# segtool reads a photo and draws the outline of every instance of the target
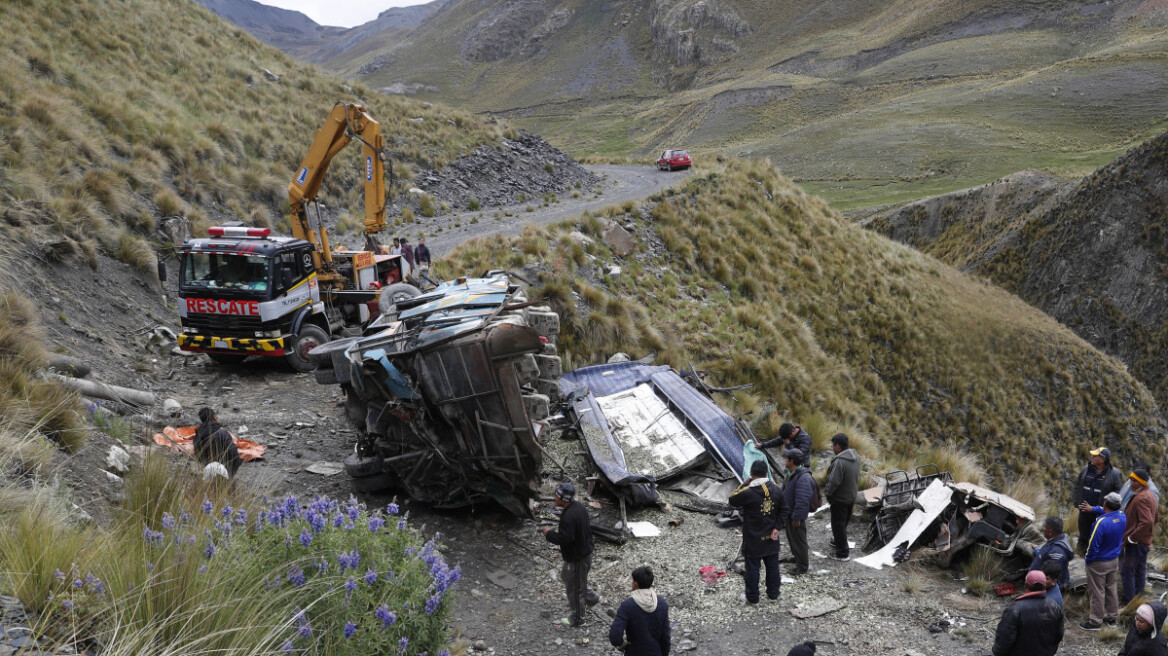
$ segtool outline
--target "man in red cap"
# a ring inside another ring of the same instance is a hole
[[[1055,656],[1064,634],[1064,620],[1061,606],[1046,596],[1046,577],[1041,571],[1033,570],[1027,573],[1025,581],[1026,593],[1018,597],[1004,612],[997,628],[992,651],[993,656]]]

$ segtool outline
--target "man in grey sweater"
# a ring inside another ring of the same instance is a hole
[[[849,559],[850,549],[847,537],[847,528],[853,512],[853,507],[858,490],[858,480],[860,473],[860,462],[858,453],[849,447],[849,437],[843,433],[837,433],[831,439],[832,450],[835,454],[828,468],[827,477],[824,489],[826,499],[830,505],[833,552],[828,556],[835,560],[845,561]]]

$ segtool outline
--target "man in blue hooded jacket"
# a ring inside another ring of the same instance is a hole
[[[610,627],[609,640],[612,645],[623,650],[626,656],[668,656],[670,652],[671,630],[666,601],[655,593],[653,588],[654,574],[649,566],[641,566],[632,571],[632,596],[621,604]]]
[[[1045,518],[1043,532],[1046,542],[1043,546],[1035,550],[1033,559],[1029,569],[1033,571],[1044,571],[1044,563],[1049,562],[1056,562],[1060,567],[1060,573],[1058,577],[1058,584],[1061,591],[1065,591],[1070,582],[1069,569],[1069,564],[1073,557],[1073,551],[1064,530],[1062,518],[1055,516]]]
[[[1084,501],[1080,506],[1080,511],[1092,513],[1098,517],[1092,529],[1085,559],[1087,572],[1090,607],[1089,619],[1079,624],[1080,628],[1093,631],[1101,629],[1103,622],[1115,625],[1119,608],[1118,585],[1118,563],[1126,527],[1126,517],[1120,510],[1121,498],[1117,491],[1105,495],[1102,507],[1096,506],[1092,507]]]

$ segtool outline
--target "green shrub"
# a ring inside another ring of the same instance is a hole
[[[550,162],[545,162],[544,167],[546,172],[550,174],[554,174],[555,168],[554,163]]]
[[[403,208],[401,218],[403,223],[411,223],[415,222],[415,215],[411,208]]]
[[[481,204],[479,200],[475,198],[471,198],[468,204],[468,208],[472,211],[476,211],[481,208]]]
[[[433,198],[426,193],[419,198],[419,210],[422,215],[426,217],[433,217],[436,213],[436,206]]]

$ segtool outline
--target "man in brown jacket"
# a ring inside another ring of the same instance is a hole
[[[1121,564],[1122,593],[1120,603],[1125,605],[1145,590],[1147,557],[1152,540],[1153,529],[1158,518],[1158,508],[1155,498],[1148,488],[1149,474],[1146,469],[1137,469],[1129,475],[1133,495],[1125,510],[1127,521],[1123,542]]]

